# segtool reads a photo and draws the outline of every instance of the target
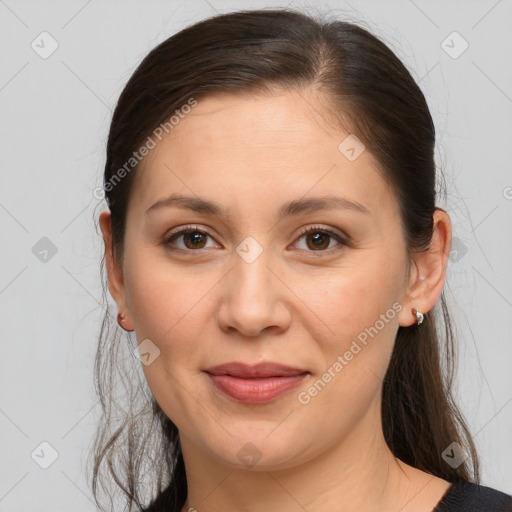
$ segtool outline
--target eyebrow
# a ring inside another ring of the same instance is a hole
[[[337,209],[347,209],[370,215],[370,210],[365,206],[358,202],[349,200],[344,197],[332,196],[328,196],[309,198],[303,198],[291,201],[281,206],[277,214],[278,217],[283,217],[295,215],[300,213],[318,210]],[[195,212],[214,215],[227,219],[230,215],[217,203],[197,197],[186,196],[174,194],[156,202],[146,210],[146,214],[159,209],[172,207],[190,210]]]

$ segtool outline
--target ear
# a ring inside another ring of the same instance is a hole
[[[409,283],[402,303],[403,307],[398,317],[400,326],[409,326],[415,323],[415,318],[410,309],[414,308],[424,314],[432,310],[435,304],[441,295],[444,285],[446,274],[447,265],[451,249],[452,234],[450,217],[445,210],[438,208],[433,212],[433,233],[431,243],[428,250],[414,254],[409,277]]]
[[[125,314],[125,318],[122,325],[127,329],[134,329],[133,320],[127,306],[122,266],[118,260],[114,257],[112,241],[111,218],[111,212],[107,210],[101,213],[99,219],[100,226],[103,237],[105,248],[105,260],[108,276],[108,285],[110,293],[117,305],[118,311]]]

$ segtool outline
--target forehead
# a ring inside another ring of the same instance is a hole
[[[351,135],[329,121],[323,105],[313,94],[306,91],[292,91],[265,95],[215,95],[198,100],[196,106],[190,109],[145,158],[136,173],[137,202],[147,203],[177,188],[203,196],[215,190],[217,195],[233,190],[255,199],[259,192],[268,194],[271,190],[276,198],[289,192],[292,200],[309,192],[332,193],[339,191],[376,209],[392,195],[382,177],[377,163],[368,151],[363,151],[356,159],[350,160],[340,147]]]

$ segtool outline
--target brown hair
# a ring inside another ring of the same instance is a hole
[[[112,177],[154,131],[192,98],[198,99],[217,93],[248,94],[268,93],[275,89],[283,90],[313,88],[345,131],[356,134],[380,165],[383,176],[392,185],[400,205],[404,235],[410,254],[427,249],[432,238],[433,214],[436,208],[436,166],[434,161],[435,129],[424,95],[404,65],[386,45],[366,30],[352,23],[334,20],[325,21],[291,10],[261,10],[236,12],[212,17],[189,27],[162,42],[146,56],[131,77],[121,94],[113,115],[108,139],[104,181],[107,203],[111,211],[114,256],[121,262],[127,209],[136,166],[112,187]],[[399,327],[393,352],[383,386],[382,415],[384,436],[392,453],[406,463],[449,481],[479,481],[476,451],[468,430],[451,394],[454,362],[454,336],[444,294],[421,326]],[[95,367],[97,388],[104,411],[94,442],[93,492],[98,503],[98,483],[104,486],[113,479],[129,503],[141,507],[144,500],[141,467],[149,467],[147,474],[154,487],[147,491],[154,495],[167,487],[165,510],[180,511],[188,493],[177,428],[163,412],[147,390],[138,410],[135,405],[142,386],[124,370],[117,351],[123,350],[119,329],[109,313],[105,286],[104,295],[106,311],[101,330]],[[442,453],[453,441],[462,445],[470,456],[462,465],[454,468],[443,459]],[[116,371],[121,377],[127,394],[116,392]],[[103,479],[100,469],[106,462],[109,474]],[[115,428],[115,411],[121,411]],[[126,409],[119,404],[125,398]],[[101,275],[105,278],[104,260]]]

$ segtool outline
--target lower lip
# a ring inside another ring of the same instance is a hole
[[[216,375],[208,374],[215,386],[226,395],[235,400],[246,403],[264,403],[269,402],[278,398],[297,386],[305,377],[307,373],[297,375],[282,377],[254,378],[247,379],[235,377],[228,375]]]

